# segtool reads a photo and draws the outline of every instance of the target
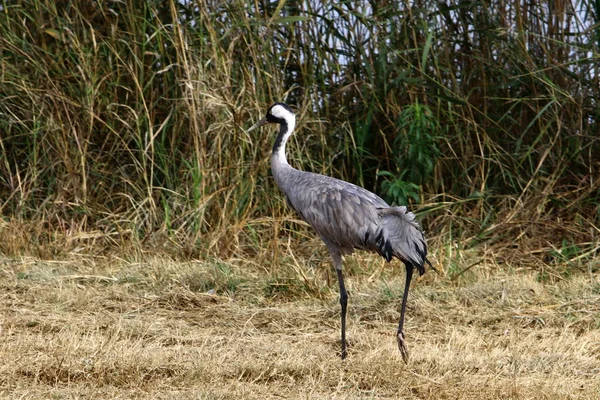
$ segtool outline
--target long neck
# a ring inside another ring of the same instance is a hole
[[[289,165],[287,161],[285,152],[286,150],[286,144],[288,139],[291,135],[295,127],[295,120],[291,119],[280,124],[280,131],[275,141],[272,152],[272,167],[275,167],[277,165]]]

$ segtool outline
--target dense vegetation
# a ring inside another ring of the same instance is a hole
[[[597,255],[600,212],[600,74],[600,10],[597,1],[399,1],[350,1],[333,4],[319,1],[70,1],[26,0],[0,2],[0,204],[3,253],[38,252],[41,256],[84,248],[99,252],[111,248],[155,249],[192,256],[230,252],[249,254],[268,247],[273,237],[307,229],[293,221],[270,176],[268,157],[274,134],[269,128],[248,134],[244,132],[275,101],[285,101],[297,108],[300,130],[288,149],[294,165],[359,183],[397,204],[408,202],[419,211],[431,242],[467,248],[503,246],[507,254],[531,255],[544,262],[576,259]]]

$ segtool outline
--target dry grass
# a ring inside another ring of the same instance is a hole
[[[414,284],[409,306],[407,333],[412,358],[408,366],[403,363],[393,340],[404,274],[371,258],[359,256],[361,270],[356,260],[348,263],[350,296],[349,321],[350,354],[344,364],[337,358],[339,305],[336,286],[328,287],[322,273],[302,265],[307,281],[293,273],[274,276],[244,260],[183,263],[157,258],[139,264],[118,259],[82,259],[60,262],[25,259],[3,259],[0,264],[0,396],[7,398],[225,398],[396,398],[419,399],[596,399],[600,390],[600,279],[586,273],[544,284],[534,272],[478,265],[454,281],[432,273]]]

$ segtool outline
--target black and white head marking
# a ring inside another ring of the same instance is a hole
[[[275,123],[282,124],[284,123],[288,124],[292,119],[295,120],[295,116],[293,111],[287,104],[283,103],[276,103],[271,106],[267,112],[266,118],[269,123]]]

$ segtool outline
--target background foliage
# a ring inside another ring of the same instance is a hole
[[[113,248],[165,251],[188,256],[229,253],[250,254],[273,247],[272,238],[308,232],[305,226],[294,222],[270,176],[268,155],[275,134],[267,129],[249,135],[243,130],[263,115],[272,101],[286,101],[297,108],[300,130],[288,147],[293,165],[358,183],[397,203],[409,202],[420,212],[432,246],[441,253],[456,248],[503,249],[502,256],[547,263],[597,255],[600,208],[599,74],[600,7],[592,0],[533,2],[526,0],[456,1],[346,1],[334,4],[322,1],[78,1],[23,0],[0,3],[0,208],[4,240],[1,253],[36,252],[43,256],[86,250],[101,252]]]

